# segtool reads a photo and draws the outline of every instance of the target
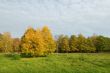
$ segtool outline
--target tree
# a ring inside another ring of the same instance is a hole
[[[34,41],[33,42],[35,34],[36,31],[32,28],[30,28],[32,27],[28,28],[24,34],[21,39],[21,46],[20,44],[21,48],[21,52],[23,56],[30,56],[28,57],[33,56],[34,56],[34,51],[33,50],[37,48],[33,46],[35,44],[33,43]]]
[[[58,44],[58,51],[64,53],[68,53],[70,51],[69,44],[69,40],[68,36],[65,36],[61,35],[60,37],[59,35]]]
[[[80,52],[86,52],[85,48],[86,50],[86,38],[81,34],[78,35],[77,48],[78,48]]]
[[[69,43],[70,48],[70,52],[78,52],[79,50],[77,48],[77,41],[78,41],[76,36],[74,35],[73,34],[70,38]]]
[[[13,42],[13,41],[9,32],[4,32],[0,37],[0,48],[2,52],[7,53],[13,52],[13,46],[12,48]]]
[[[91,38],[88,37],[87,39],[86,46],[86,51],[89,52],[95,52],[96,50],[94,43],[93,43]]]
[[[45,43],[41,32],[40,29],[37,29],[36,32],[34,39],[36,39],[32,41],[34,41],[33,44],[35,45],[33,45],[35,48],[34,52],[35,50],[35,56],[43,56],[47,55],[46,51],[47,51],[45,46],[46,44]]]
[[[0,32],[0,52],[3,52],[3,48],[1,47],[3,47],[2,38],[2,34]]]
[[[20,44],[21,42],[19,38],[13,38],[13,52],[15,52],[19,53],[20,51]]]
[[[103,37],[104,41],[104,47],[103,52],[110,52],[110,38],[108,37]]]
[[[47,51],[47,53],[53,53],[54,52],[56,48],[56,44],[54,39],[50,30],[47,26],[44,26],[42,30],[42,34],[43,36],[44,42],[46,45],[45,44]]]
[[[86,38],[81,34],[79,34],[78,37],[77,48],[78,48],[80,52],[85,52],[86,53],[91,52],[95,52],[96,50],[96,49],[93,43],[91,38]]]
[[[91,38],[96,48],[96,52],[99,52],[110,51],[109,46],[110,48],[110,38],[105,37],[100,35],[101,36],[94,36],[94,34]]]
[[[21,50],[23,55],[30,56],[43,56],[47,55],[47,51],[48,53],[53,51],[54,47],[53,49],[53,44],[54,44],[53,40],[51,36],[47,36],[52,34],[49,34],[49,30],[48,32],[46,28],[45,33],[43,28],[42,32],[40,29],[34,30],[33,28],[29,28],[29,30],[28,28],[21,40]]]
[[[59,35],[57,38],[56,44],[57,42],[57,47],[56,52],[58,53],[59,52],[60,54],[62,47],[61,46],[63,37],[65,36],[63,35]]]
[[[40,29],[36,30],[35,30],[32,28],[28,28],[25,33],[21,40],[21,49],[22,55],[30,57],[33,56],[40,56],[44,55],[44,48],[45,50],[44,45],[43,39]]]
[[[99,52],[103,50],[104,46],[104,40],[103,36],[101,36],[93,35],[91,38],[93,42],[94,46],[95,44],[96,52]]]

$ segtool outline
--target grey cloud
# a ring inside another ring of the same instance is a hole
[[[110,16],[110,1],[108,0],[0,0],[0,31],[2,32],[6,31],[10,31],[13,35],[14,36],[21,36],[23,33],[26,27],[32,25],[30,26],[36,27],[40,27],[46,24],[50,27],[52,28],[53,32],[54,35],[63,33],[69,35],[70,35],[73,33],[82,33],[88,36],[94,33],[101,34],[108,36],[110,36],[110,33],[107,31],[110,31],[110,24],[109,26],[110,20],[109,22]],[[20,34],[17,34],[18,33]]]

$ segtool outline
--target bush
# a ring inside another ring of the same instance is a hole
[[[28,58],[33,57],[31,53],[25,54],[27,53],[21,53],[21,57],[25,57]]]
[[[13,60],[20,60],[21,56],[18,54],[13,54],[12,57]]]
[[[11,54],[13,53],[9,54],[6,54],[5,56],[12,59],[13,60],[20,60],[21,57],[20,54],[15,53]]]

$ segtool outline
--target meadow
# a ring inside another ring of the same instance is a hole
[[[43,57],[27,58],[13,59],[13,57],[8,57],[4,54],[0,54],[0,73],[110,73],[110,54],[108,53],[72,53],[68,54],[64,53],[60,54],[60,53],[58,54],[53,54],[46,56],[48,57]]]

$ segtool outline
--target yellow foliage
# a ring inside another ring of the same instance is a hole
[[[51,53],[55,51],[56,47],[56,45],[53,37],[51,33],[51,32],[47,26],[44,26],[42,30],[42,33],[44,41],[46,44],[46,48],[48,53]]]
[[[44,27],[42,30],[42,31],[39,29],[35,30],[32,28],[28,28],[21,40],[21,46],[22,50],[21,48],[22,55],[23,54],[31,56],[43,56],[49,53],[51,53],[55,51],[55,43],[53,39],[52,35],[49,29],[47,28],[49,27]]]

